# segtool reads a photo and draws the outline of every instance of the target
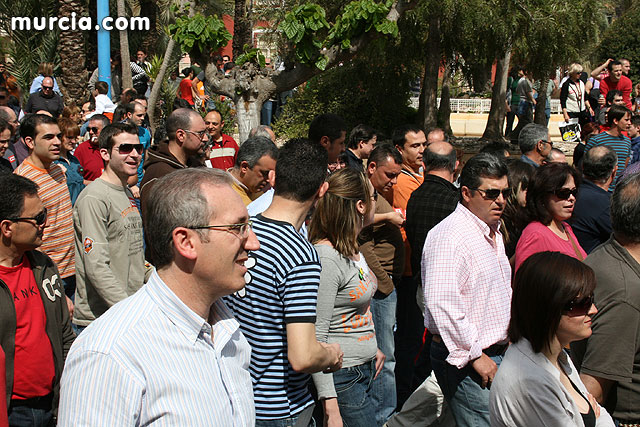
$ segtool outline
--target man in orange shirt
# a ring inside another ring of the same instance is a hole
[[[29,156],[15,169],[14,173],[25,177],[38,184],[38,195],[47,211],[47,224],[43,234],[41,251],[48,255],[56,264],[63,282],[67,296],[75,295],[75,275],[74,236],[72,214],[72,206],[64,172],[61,167],[53,162],[60,158],[61,133],[57,123],[52,117],[39,114],[30,114],[23,119],[20,128],[21,134],[26,145],[29,149]],[[67,299],[70,311],[74,308],[71,300]]]
[[[420,349],[421,341],[422,316],[416,302],[417,283],[413,282],[410,261],[410,248],[404,227],[401,228],[405,248],[406,260],[402,279],[396,289],[397,297],[396,366],[395,370],[399,409],[413,390],[412,381],[414,360]],[[397,178],[397,182],[386,197],[395,210],[405,215],[408,201],[411,195],[423,182],[422,163],[422,156],[427,144],[427,139],[424,131],[416,125],[404,125],[395,129],[392,133],[392,139],[396,148],[401,154],[403,160],[401,173]]]

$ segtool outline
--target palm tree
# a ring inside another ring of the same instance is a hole
[[[60,57],[61,78],[59,83],[65,96],[65,102],[69,103],[73,102],[77,105],[81,105],[85,98],[87,87],[85,36],[82,31],[64,31],[60,33],[58,44],[58,50]],[[59,16],[71,16],[71,12],[76,12],[76,16],[86,16],[86,5],[84,0],[58,0],[59,12]]]

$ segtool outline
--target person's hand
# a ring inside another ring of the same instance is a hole
[[[132,186],[131,185],[130,189],[134,197],[139,199],[140,197],[140,190],[138,186],[136,185]]]
[[[568,114],[569,113],[564,112],[563,114],[564,120],[565,122],[569,122],[570,118]]]
[[[375,360],[376,360],[375,365],[376,372],[375,373],[374,380],[376,379],[381,372],[383,368],[386,357],[383,352],[379,349],[378,349],[376,353]]]
[[[481,376],[482,380],[481,388],[487,388],[493,380],[497,372],[497,365],[490,357],[483,353],[480,357],[472,362],[472,366],[477,373]]]
[[[589,404],[590,404],[594,411],[596,419],[600,416],[600,407],[597,401],[593,395],[589,393],[588,392],[587,396]]]
[[[591,116],[595,116],[594,110],[590,107],[588,109],[589,113]]]
[[[614,62],[614,59],[612,58],[608,58],[604,65],[605,65],[605,67],[609,65],[613,60]]]
[[[388,221],[400,228],[404,224],[405,220],[405,216],[400,213],[396,211],[392,211],[394,212],[389,212],[387,215],[387,221]]]
[[[322,400],[322,402],[324,413],[324,420],[323,427],[343,427],[343,423],[337,401],[337,398],[330,398]]]
[[[322,372],[326,373],[330,373],[334,372],[338,370],[342,367],[343,357],[344,354],[340,348],[340,345],[337,343],[328,344],[324,343],[318,343],[329,353],[330,357],[330,363],[328,367]]]
[[[210,98],[210,96],[208,95],[202,95],[200,98],[205,101],[208,101]]]
[[[65,296],[68,310],[69,312],[70,317],[73,318],[74,308],[74,304],[68,296]]]
[[[606,102],[604,96],[600,96],[598,100],[598,104],[602,106],[604,106]]]

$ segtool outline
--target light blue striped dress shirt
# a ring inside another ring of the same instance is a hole
[[[89,326],[75,341],[68,355],[62,377],[58,426],[255,426],[255,415],[251,378],[248,370],[251,350],[236,321],[222,301],[217,301],[211,308],[213,326],[208,323],[184,304],[154,272],[148,283],[135,294],[114,306]]]

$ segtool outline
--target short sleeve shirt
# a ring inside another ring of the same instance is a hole
[[[260,249],[249,254],[249,271],[245,277],[248,285],[242,290],[224,299],[240,324],[241,329],[252,348],[250,371],[252,376],[257,419],[282,419],[292,417],[314,402],[307,388],[310,375],[294,371],[288,360],[286,325],[290,323],[315,323],[317,298],[321,267],[318,255],[313,246],[301,236],[291,224],[257,215],[253,218],[253,229],[260,243]]]

